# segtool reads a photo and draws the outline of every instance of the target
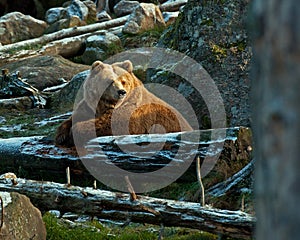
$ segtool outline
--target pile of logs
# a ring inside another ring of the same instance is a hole
[[[2,63],[13,61],[17,58],[22,58],[28,56],[33,56],[43,54],[55,54],[60,55],[64,57],[68,57],[75,56],[81,48],[86,38],[93,35],[97,35],[100,31],[106,29],[114,32],[115,28],[121,29],[124,25],[129,17],[129,15],[102,22],[84,26],[65,29],[56,32],[44,35],[38,38],[22,41],[16,43],[0,46],[0,59]],[[182,6],[186,4],[187,0],[179,0],[172,3],[168,3],[160,5],[161,12],[168,11],[177,11]],[[19,49],[36,49],[34,50],[30,50],[22,51]],[[11,51],[17,51],[12,54]]]
[[[62,149],[54,146],[51,140],[42,137],[35,137],[0,139],[1,169],[18,172],[19,169],[30,172],[30,178],[42,179],[47,181],[26,180],[21,178],[7,179],[0,179],[0,191],[13,191],[27,195],[40,210],[45,211],[56,209],[62,212],[70,212],[95,216],[101,219],[119,220],[168,226],[186,227],[228,236],[246,239],[251,239],[254,230],[255,218],[251,215],[238,211],[221,210],[199,203],[161,199],[136,195],[134,191],[135,184],[133,179],[121,179],[128,187],[127,194],[96,189],[96,184],[93,188],[87,187],[77,187],[71,185],[69,170],[71,171],[72,181],[76,176],[82,179],[90,176],[78,156],[72,155],[69,149]],[[96,151],[86,157],[91,159],[97,157],[96,161],[101,161],[100,153],[106,152],[102,162],[109,164],[113,164],[128,171],[138,172],[153,171],[169,164],[176,164],[180,163],[179,159],[183,159],[192,154],[200,157],[204,167],[206,155],[221,154],[225,158],[232,154],[228,146],[238,146],[237,152],[243,152],[247,147],[248,129],[242,128],[230,128],[225,130],[225,138],[219,138],[212,140],[211,136],[218,136],[217,132],[221,129],[195,131],[192,136],[201,136],[199,141],[195,138],[190,138],[188,142],[183,135],[188,133],[174,133],[159,135],[137,135],[100,137],[91,141],[87,147]],[[227,180],[205,191],[206,196],[218,197],[226,194],[236,188],[240,182],[249,177],[253,172],[254,161],[251,161],[247,166]],[[157,155],[150,152],[143,153],[144,156],[134,157],[124,154],[121,149],[131,144],[139,146],[156,143],[161,144],[162,140],[166,142],[167,148]],[[177,149],[179,144],[192,152],[178,152],[177,161],[170,147],[168,151],[169,144]],[[67,184],[61,184],[48,181],[66,178],[66,168],[68,171]],[[190,171],[196,177],[195,164],[193,160]],[[224,148],[215,148],[220,142],[224,141]],[[215,152],[208,151],[210,145]],[[166,178],[166,174],[160,177]]]

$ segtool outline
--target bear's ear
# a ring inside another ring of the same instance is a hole
[[[130,60],[126,60],[122,62],[117,62],[113,64],[124,69],[128,72],[131,73],[133,70],[133,66],[131,61]]]
[[[95,68],[99,66],[102,70],[104,68],[104,64],[100,61],[95,61],[92,65],[91,69],[93,70]]]

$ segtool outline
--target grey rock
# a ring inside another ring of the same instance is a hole
[[[153,4],[142,3],[137,7],[136,7],[130,16],[125,25],[123,29],[123,32],[127,34],[137,34],[142,32],[148,30],[152,29],[156,27],[165,27],[166,25],[159,7]]]
[[[64,7],[50,8],[46,13],[45,20],[51,25],[47,28],[46,33],[51,33],[63,29],[77,26],[81,26],[92,23],[96,22],[97,18],[96,13],[96,6],[94,2],[87,0],[83,2],[79,0],[73,0]]]
[[[68,12],[69,16],[77,16],[82,20],[86,20],[88,16],[88,8],[84,3],[79,0],[72,0],[71,4],[66,8],[67,12]]]
[[[91,70],[86,70],[74,75],[74,76],[68,84],[57,93],[53,94],[51,97],[50,107],[60,109],[64,111],[64,112],[72,110],[75,102],[79,101],[82,99],[83,95],[82,91],[80,91],[82,85],[84,81],[88,75],[90,71]]]
[[[102,22],[107,21],[112,19],[111,16],[106,12],[108,11],[104,11],[104,10],[98,13],[97,14],[97,20],[98,22]]]
[[[97,14],[96,5],[93,1],[89,0],[83,1],[84,5],[85,4],[88,9],[88,15],[86,20],[87,24],[89,24],[93,23],[97,21]]]
[[[46,240],[46,230],[44,222],[43,223],[41,212],[35,207],[31,203],[29,198],[23,195],[16,193],[0,192],[0,195],[4,203],[4,207],[3,212],[4,212],[3,221],[3,225],[1,229],[1,239],[6,240],[16,239],[16,235],[18,239],[29,239]]]
[[[127,15],[133,12],[135,8],[139,6],[139,2],[138,1],[122,0],[114,6],[114,12],[118,17],[122,16]]]
[[[87,38],[86,43],[86,49],[82,56],[82,61],[86,64],[91,65],[94,61],[99,60],[103,61],[104,60],[110,56],[115,54],[119,52],[122,48],[122,46],[120,38],[112,33],[106,31],[102,31],[101,34],[95,35]]]
[[[12,73],[18,71],[20,72],[22,79],[27,79],[27,82],[36,88],[40,90],[61,84],[61,78],[63,77],[65,80],[70,81],[74,75],[80,72],[89,68],[90,67],[81,64],[77,64],[65,59],[60,56],[38,56],[34,57],[7,64],[1,67],[6,68]]]
[[[0,41],[3,45],[13,43],[20,41],[29,39],[39,37],[43,34],[48,24],[44,21],[36,19],[28,15],[25,15],[19,12],[13,12],[8,14],[7,14],[0,18]]]
[[[56,8],[52,8],[48,10],[47,11],[45,15],[45,19],[48,24],[52,24],[57,21],[63,18],[64,18],[63,16],[67,17],[66,16],[67,13],[65,9],[66,8],[60,7]]]

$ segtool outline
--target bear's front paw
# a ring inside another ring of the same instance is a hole
[[[74,145],[73,139],[71,131],[72,121],[68,120],[67,119],[57,130],[57,131],[55,139],[55,144],[59,146],[65,146],[69,147]]]
[[[95,124],[95,119],[92,119],[90,120],[76,123],[72,128],[72,132],[74,140],[74,141],[76,144],[77,145],[83,146],[91,139],[96,137]]]

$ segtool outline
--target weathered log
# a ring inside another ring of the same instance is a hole
[[[167,2],[163,4],[162,3],[159,7],[162,12],[168,11],[173,12],[173,11],[177,11],[189,1],[187,0],[178,0],[174,2]]]
[[[191,156],[200,156],[202,162],[205,161],[200,171],[210,171],[217,159],[214,156],[218,157],[223,149],[219,142],[225,141],[226,145],[234,145],[240,130],[239,128],[231,128],[220,130],[228,134],[212,141],[211,136],[217,134],[220,129],[195,131],[191,134],[200,135],[201,140],[189,138],[189,141],[181,141],[187,133],[174,133],[158,135],[137,135],[100,137],[91,141],[87,149],[93,149],[92,154],[86,156],[87,161],[93,159],[100,164],[112,164],[127,171],[139,173],[152,172],[162,168],[167,165],[174,166],[179,165],[186,159]],[[15,172],[21,169],[25,172],[30,172],[30,179],[42,179],[46,180],[65,179],[65,169],[69,166],[73,177],[85,177],[93,179],[79,158],[74,155],[74,149],[61,148],[54,146],[52,141],[42,136],[21,138],[0,139],[0,157],[1,155],[0,168],[4,171],[11,171]],[[195,163],[193,160],[190,167],[181,178],[181,180],[192,181],[196,180],[195,167]],[[150,148],[146,149],[148,143],[161,145],[165,140],[169,149],[162,149],[156,153]],[[129,153],[120,150],[136,150],[131,146],[144,147],[139,153],[132,151]],[[111,177],[109,172],[105,173],[107,177]],[[97,149],[103,149],[103,151],[97,151]],[[168,177],[164,172],[164,178]],[[241,153],[245,149],[240,149]],[[230,155],[225,157],[230,159]]]
[[[84,34],[72,37],[62,38],[64,39],[53,41],[48,43],[39,50],[38,49],[37,54],[50,55],[61,55],[62,57],[69,58],[80,55],[84,51],[85,47],[85,41],[88,37],[99,34],[104,30],[100,30],[93,32]],[[109,30],[116,31],[115,28],[111,28],[107,30]],[[123,25],[121,25],[117,27],[119,29],[123,27]]]
[[[12,109],[24,110],[31,109],[33,105],[33,101],[31,100],[29,96],[25,96],[23,97],[12,98],[4,99],[0,99],[0,109],[5,109],[8,111],[10,111]]]
[[[186,227],[219,234],[246,239],[250,239],[252,235],[255,221],[254,217],[248,214],[238,211],[231,211],[216,209],[206,206],[202,207],[199,203],[169,200],[142,196],[138,196],[138,200],[132,201],[129,194],[118,193],[101,190],[95,190],[91,188],[84,188],[49,182],[43,182],[21,179],[17,179],[13,185],[10,179],[0,179],[0,191],[18,192],[28,196],[34,205],[44,212],[52,209],[56,209],[62,212],[71,212],[90,215],[105,219],[118,220],[129,220],[133,222],[145,223],[168,226]]]
[[[219,197],[224,195],[230,192],[232,193],[235,190],[239,189],[238,185],[242,182],[249,179],[252,174],[253,174],[254,168],[255,159],[252,160],[252,161],[247,164],[244,168],[237,173],[230,177],[224,181],[215,185],[209,189],[207,190],[206,194],[207,194],[214,197]]]

